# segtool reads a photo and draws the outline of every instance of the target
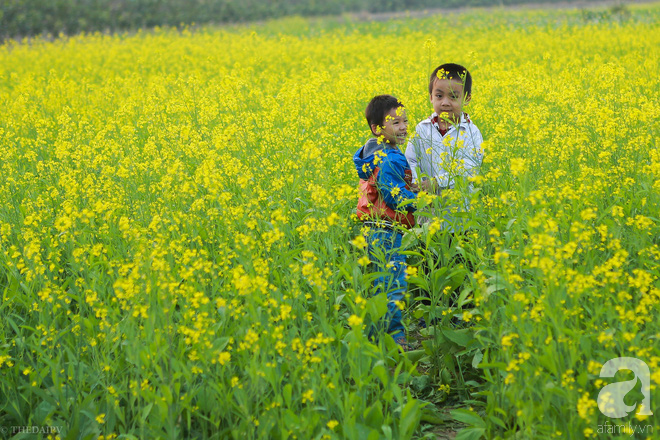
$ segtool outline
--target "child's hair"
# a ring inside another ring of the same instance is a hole
[[[471,95],[472,78],[468,70],[464,67],[460,65],[452,63],[447,63],[439,66],[434,70],[430,76],[429,89],[430,95],[433,91],[433,85],[436,78],[443,79],[457,80],[463,83],[464,88],[463,88],[465,96]]]
[[[396,97],[389,95],[378,95],[371,99],[365,110],[365,115],[370,128],[370,130],[372,125],[382,126],[384,122],[386,114],[392,109],[403,107],[403,105]]]

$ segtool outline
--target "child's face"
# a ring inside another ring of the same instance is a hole
[[[395,145],[400,144],[404,144],[406,141],[408,121],[404,107],[392,108],[385,116],[383,126],[379,127],[373,125],[372,130],[378,137],[382,136],[386,142]]]
[[[463,106],[470,102],[471,96],[463,93],[463,81],[451,79],[440,79],[436,78],[434,82],[430,98],[434,111],[439,115],[440,119],[447,118],[453,123],[460,122]]]

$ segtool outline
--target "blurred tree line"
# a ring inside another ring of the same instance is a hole
[[[534,1],[530,0],[323,0],[0,0],[0,39],[45,34],[57,35],[61,33],[70,35],[82,32],[105,31],[118,31],[157,26],[179,26],[187,24],[223,23],[253,21],[292,15],[312,16],[341,14],[348,12],[384,12],[468,6],[504,5]]]

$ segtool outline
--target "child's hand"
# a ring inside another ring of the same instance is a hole
[[[420,186],[415,183],[411,183],[409,186],[410,190],[415,193],[419,193],[420,191]]]
[[[433,179],[428,179],[421,181],[421,190],[431,194],[435,193],[436,187],[435,180]]]

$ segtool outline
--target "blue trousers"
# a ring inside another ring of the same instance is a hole
[[[388,311],[383,322],[378,324],[378,328],[384,328],[396,340],[405,336],[404,328],[402,322],[402,312],[395,302],[404,301],[407,288],[407,282],[405,278],[406,256],[400,253],[401,249],[402,233],[390,229],[372,228],[369,232],[367,238],[370,259],[374,265],[374,270],[380,274],[374,282],[374,295],[386,293],[388,301]]]

